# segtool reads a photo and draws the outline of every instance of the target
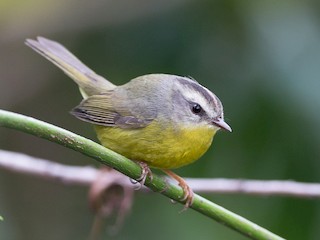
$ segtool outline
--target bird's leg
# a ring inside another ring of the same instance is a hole
[[[141,174],[139,178],[135,180],[141,184],[141,186],[145,184],[146,179],[149,175],[149,177],[152,182],[153,176],[152,172],[147,164],[148,163],[142,162],[139,161],[138,164],[140,165],[141,169]]]
[[[194,196],[194,192],[193,191],[189,186],[185,180],[173,172],[169,170],[166,169],[162,169],[162,171],[166,173],[169,176],[177,181],[179,185],[183,190],[184,194],[182,201],[185,201],[185,205],[184,210],[185,210],[191,206],[193,201]]]

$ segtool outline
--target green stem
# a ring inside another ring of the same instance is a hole
[[[0,126],[14,129],[34,135],[65,146],[93,158],[101,163],[113,168],[133,179],[138,179],[141,174],[140,166],[134,162],[92,141],[66,130],[44,122],[20,114],[9,112],[4,110],[0,110]],[[196,194],[191,208],[231,228],[252,239],[263,240],[277,240],[284,239],[244,218]],[[182,189],[176,185],[169,183],[162,177],[155,174],[153,176],[153,180],[147,179],[145,185],[149,188],[156,192],[158,192],[178,202],[182,203],[183,193]]]

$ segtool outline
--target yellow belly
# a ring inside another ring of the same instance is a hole
[[[168,169],[177,168],[191,163],[199,159],[207,150],[211,144],[213,137],[217,130],[217,128],[205,125],[198,127],[190,127],[192,126],[181,128],[167,127],[163,128],[155,121],[154,121],[145,128],[133,129],[123,129],[112,127],[95,126],[98,138],[102,145],[132,160],[141,161],[145,162],[152,167],[164,169]]]

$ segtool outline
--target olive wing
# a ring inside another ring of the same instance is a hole
[[[149,117],[145,118],[136,114],[134,114],[130,107],[123,104],[120,104],[121,100],[117,99],[112,95],[113,91],[112,91],[99,95],[93,95],[85,99],[76,107],[72,109],[71,114],[81,120],[97,125],[113,127],[128,128],[142,128],[148,125],[153,119]]]

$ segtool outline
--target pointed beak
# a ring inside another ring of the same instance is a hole
[[[215,119],[211,122],[222,129],[226,130],[230,132],[232,132],[232,130],[230,126],[221,118],[216,118],[218,119]]]

